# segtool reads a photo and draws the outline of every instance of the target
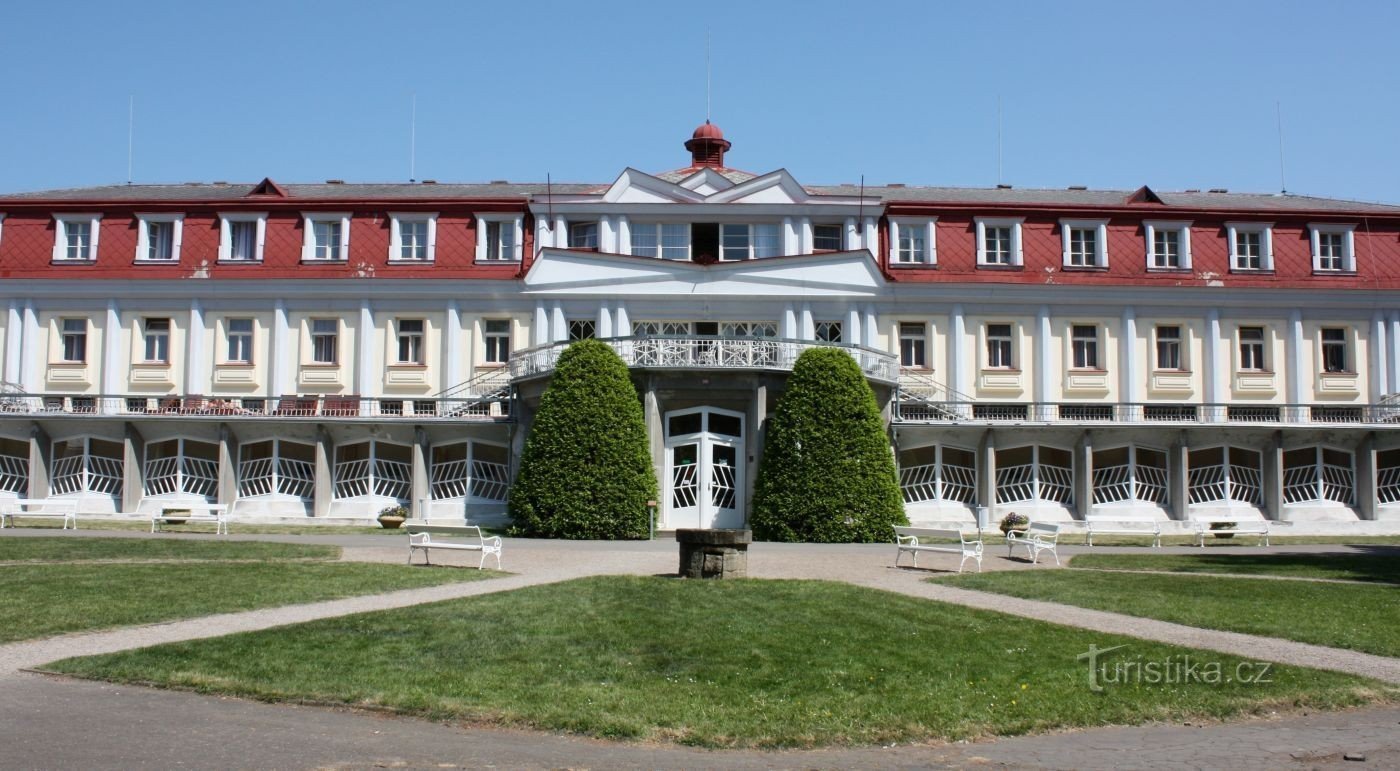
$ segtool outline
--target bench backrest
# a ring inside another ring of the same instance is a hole
[[[1144,515],[1125,515],[1103,514],[1089,514],[1084,519],[1085,522],[1092,522],[1096,523],[1101,522],[1109,523],[1113,522],[1136,523],[1154,523],[1158,522],[1157,518]]]
[[[1047,536],[1053,538],[1058,536],[1060,531],[1060,525],[1056,523],[1042,522],[1036,522],[1030,524],[1027,530],[1028,535],[1034,534],[1035,535]]]
[[[422,534],[426,533],[439,535],[482,539],[482,534],[479,526],[463,525],[439,525],[412,523],[405,523],[403,528],[410,535]]]
[[[160,509],[162,513],[170,511],[187,511],[191,513],[198,512],[221,513],[226,511],[228,507],[226,504],[213,504],[192,502],[188,503],[182,502],[173,502],[162,505]]]
[[[936,539],[955,541],[966,543],[970,540],[965,536],[961,530],[953,529],[925,528],[897,526],[893,528],[897,536]]]
[[[8,501],[0,500],[0,505],[10,505],[17,506],[23,509],[35,509],[35,508],[60,510],[71,509],[76,510],[79,501],[68,499],[12,499]]]

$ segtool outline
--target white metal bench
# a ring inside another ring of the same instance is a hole
[[[1012,555],[1017,546],[1025,548],[1028,556],[1033,564],[1037,564],[1039,555],[1043,551],[1049,551],[1054,557],[1058,567],[1060,563],[1056,549],[1060,528],[1059,524],[1042,522],[1030,523],[1025,532],[1013,530],[1007,532],[1006,536],[1008,548],[1008,556]]]
[[[474,551],[482,552],[478,568],[483,569],[485,560],[488,555],[494,555],[498,570],[501,566],[502,540],[499,536],[484,536],[479,526],[461,525],[434,525],[422,523],[405,523],[404,528],[409,534],[409,564],[412,564],[413,551],[421,549],[424,553],[425,564],[430,564],[429,553],[431,549]]]
[[[1269,524],[1267,520],[1243,520],[1226,517],[1212,517],[1208,518],[1195,518],[1191,521],[1195,529],[1199,547],[1204,548],[1205,540],[1208,535],[1212,536],[1216,534],[1250,534],[1259,536],[1261,545],[1268,546]],[[1222,525],[1213,529],[1212,525]]]
[[[957,554],[961,556],[958,570],[960,574],[967,559],[975,559],[980,573],[982,564],[983,545],[980,535],[970,540],[962,531],[955,529],[918,528],[898,526],[894,528],[897,546],[896,567],[898,567],[900,556],[907,552],[912,555],[913,567],[917,568],[917,557],[919,552],[937,552]],[[921,538],[945,540],[950,543],[933,544],[920,542]]]
[[[0,529],[6,526],[15,527],[14,517],[31,518],[61,518],[63,522],[63,529],[77,529],[77,513],[78,501],[73,499],[15,499],[0,502]]]
[[[1092,537],[1096,534],[1152,535],[1153,540],[1152,547],[1161,547],[1160,538],[1161,532],[1160,523],[1155,517],[1107,514],[1090,514],[1085,517],[1084,524],[1086,530],[1085,545],[1093,546]]]
[[[162,506],[152,517],[151,533],[160,532],[160,524],[183,524],[189,521],[213,521],[216,525],[216,534],[228,534],[227,514],[228,506],[223,504],[212,504],[195,502],[191,503],[180,502]]]

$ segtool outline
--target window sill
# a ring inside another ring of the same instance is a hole
[[[1145,269],[1150,274],[1155,273],[1180,275],[1184,274],[1189,276],[1192,272],[1191,266],[1179,267],[1154,267],[1150,266]]]
[[[1108,266],[1088,265],[1062,265],[1062,272],[1105,273],[1108,271]]]
[[[262,264],[264,260],[258,259],[253,260],[231,259],[221,259],[216,261],[216,265],[242,265],[253,266]]]
[[[983,368],[979,371],[983,374],[1013,374],[1018,375],[1022,373],[1022,370],[1018,368],[998,368],[991,367],[987,368]]]
[[[308,369],[333,369],[341,367],[338,363],[316,362],[311,363],[303,363],[299,365],[301,368]]]
[[[221,361],[216,363],[215,366],[221,368],[248,369],[253,369],[255,365],[251,362],[225,362]]]
[[[434,264],[435,260],[425,259],[389,259],[386,264],[393,266],[419,266],[426,265],[430,266]]]
[[[1261,269],[1231,268],[1228,272],[1233,275],[1257,275],[1272,276],[1275,274],[1275,270],[1271,268],[1267,269]]]
[[[1326,270],[1314,268],[1311,274],[1316,277],[1324,277],[1328,276],[1337,277],[1356,277],[1359,273],[1355,270]]]
[[[428,366],[424,363],[402,362],[394,362],[386,365],[387,369],[406,370],[426,370]]]
[[[936,262],[892,262],[889,263],[889,267],[896,270],[913,269],[937,269],[938,266]]]
[[[505,368],[508,364],[501,362],[491,362],[489,363],[480,363],[476,365],[476,369],[481,369],[496,370]]]
[[[1066,371],[1073,374],[1090,375],[1106,375],[1108,371],[1106,369],[1098,368],[1077,368],[1071,367]]]
[[[910,366],[901,364],[901,370],[919,374],[931,374],[935,371],[933,368],[924,366]]]
[[[1189,375],[1193,374],[1193,371],[1180,369],[1154,369],[1151,374],[1158,375],[1165,375],[1169,376],[1184,375]]]
[[[140,361],[132,364],[133,367],[153,369],[158,368],[167,369],[171,366],[169,361]]]
[[[94,258],[92,259],[63,259],[51,260],[51,265],[71,265],[75,266],[80,265],[85,265],[90,266],[96,264],[97,260]]]
[[[520,265],[523,260],[517,259],[479,259],[474,261],[474,264],[479,265],[500,265],[505,266]]]
[[[158,260],[156,259],[135,259],[132,264],[138,266],[179,266],[180,262],[176,257],[171,259]]]
[[[1014,272],[1020,272],[1024,270],[1024,266],[1017,264],[1012,265],[983,263],[979,262],[975,267],[979,270],[1003,271]]]
[[[300,263],[303,265],[341,265],[348,264],[348,259],[329,259],[307,258],[301,258]]]

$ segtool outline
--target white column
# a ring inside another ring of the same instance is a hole
[[[799,220],[799,253],[804,254],[811,254],[814,250],[814,241],[813,226],[810,217],[801,217]]]
[[[878,258],[878,250],[879,246],[877,224],[877,218],[872,216],[865,217],[864,228],[863,245],[874,255]]]
[[[287,389],[287,372],[296,363],[291,359],[292,349],[290,345],[287,314],[283,299],[277,299],[274,304],[273,322],[269,355],[269,374],[268,395],[274,397],[289,393]]]
[[[793,303],[786,303],[783,309],[783,313],[780,324],[779,337],[786,339],[795,339],[799,337],[799,333],[797,317]]]
[[[47,361],[46,353],[38,349],[39,331],[36,314],[32,301],[26,300],[23,311],[20,376],[20,384],[25,393],[37,393],[40,387],[37,369],[40,361]]]
[[[1389,318],[1389,329],[1387,340],[1389,347],[1387,361],[1389,371],[1387,380],[1390,392],[1400,392],[1400,311],[1392,311]]]
[[[1137,337],[1135,311],[1132,305],[1124,308],[1120,327],[1119,362],[1120,375],[1119,402],[1129,403],[1138,401],[1137,385],[1138,381]]]
[[[616,235],[613,224],[612,218],[608,216],[601,216],[598,223],[599,237],[599,250],[606,253],[615,253],[619,252]]]
[[[631,254],[630,221],[628,217],[624,215],[619,215],[617,219],[616,236],[617,242],[616,246],[612,251],[616,253]]]
[[[615,311],[615,333],[617,337],[631,337],[633,333],[632,325],[626,305],[623,303],[619,303]]]
[[[515,249],[517,253],[517,258],[521,259],[525,258],[524,250],[523,227],[522,219],[517,219],[513,221]],[[538,244],[534,247],[538,250]]]
[[[1376,403],[1388,390],[1388,354],[1386,342],[1387,325],[1384,312],[1376,311],[1373,317],[1370,350],[1369,373],[1369,403]]]
[[[1051,355],[1050,347],[1052,343],[1051,326],[1048,306],[1042,306],[1037,310],[1036,327],[1033,342],[1033,365],[1035,369],[1033,376],[1033,400],[1042,404],[1036,408],[1037,419],[1048,419],[1050,408],[1043,403],[1049,402],[1052,391],[1049,362]]]
[[[1212,308],[1207,312],[1203,348],[1203,357],[1204,401],[1209,404],[1219,404],[1224,397],[1223,376],[1229,368],[1228,349],[1222,352],[1221,327],[1218,309]]]
[[[862,344],[861,328],[862,328],[862,314],[858,308],[853,305],[848,309],[846,322],[843,327],[843,343],[850,345],[858,345]]]
[[[800,245],[799,236],[793,217],[784,217],[782,221],[783,243],[783,255],[792,255],[800,253]]]
[[[555,302],[552,308],[551,342],[567,343],[569,338],[567,320],[561,304],[559,302]]]
[[[105,319],[103,329],[103,349],[101,383],[101,389],[103,394],[115,394],[125,390],[121,378],[126,369],[122,367],[120,359],[121,343],[124,333],[121,324],[118,306],[115,299],[109,299],[105,313]]]
[[[891,219],[888,226],[891,251],[894,252],[898,249],[899,240],[901,236],[901,226],[899,222]],[[872,247],[872,252],[874,251]]]
[[[846,251],[852,251],[859,248],[858,240],[859,236],[857,225],[857,221],[855,217],[846,217],[843,226],[843,237],[842,248]]]
[[[597,338],[611,338],[614,336],[613,331],[613,318],[607,300],[600,303],[597,314],[595,334]]]
[[[803,303],[801,307],[800,326],[800,335],[802,340],[815,340],[815,323],[809,303]]]
[[[8,303],[6,320],[5,355],[3,381],[17,385],[20,381],[20,375],[22,335],[22,318],[20,309],[12,298]]]
[[[459,306],[455,298],[447,301],[445,308],[443,335],[443,369],[442,380],[438,390],[445,390],[463,382],[461,363],[467,358],[461,346],[461,319]]]
[[[1303,400],[1304,378],[1301,357],[1304,341],[1301,311],[1295,308],[1290,313],[1287,323],[1287,331],[1285,341],[1285,401],[1290,404],[1300,404]]]
[[[532,333],[533,343],[534,346],[546,345],[550,342],[549,335],[549,318],[548,313],[542,301],[537,301],[535,307]]]
[[[373,358],[373,341],[375,334],[373,317],[368,299],[363,299],[360,305],[358,318],[356,368],[356,391],[362,396],[375,396],[379,389],[374,387],[372,366]]]
[[[968,385],[969,378],[973,368],[968,359],[965,349],[966,343],[964,310],[962,304],[953,304],[950,314],[950,329],[947,348],[948,359],[949,387],[958,392],[957,398],[971,390]]]
[[[554,246],[554,236],[548,218],[537,216],[535,220],[535,240],[536,250],[549,247]]]
[[[187,335],[184,393],[202,393],[207,390],[207,365],[204,342],[205,328],[202,307],[198,300],[192,298],[190,302],[190,315]]]
[[[555,248],[567,248],[569,245],[567,221],[563,215],[556,215],[554,223],[553,234],[553,240]]]
[[[863,346],[870,348],[876,348],[877,332],[877,317],[873,304],[867,304],[864,308],[865,319],[862,328],[864,339]]]

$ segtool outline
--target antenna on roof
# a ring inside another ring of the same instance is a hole
[[[410,176],[409,180],[411,183],[416,181],[416,91],[411,96],[410,144]]]
[[[858,214],[857,227],[863,238],[864,230],[863,208],[865,193],[865,176],[862,172],[860,184],[860,195],[858,205]]]
[[[551,174],[547,172],[547,183],[548,213],[549,221],[546,225],[554,236],[556,246],[558,246],[557,240],[558,234],[554,232],[555,224],[555,220],[552,208],[552,178]]]
[[[133,178],[133,146],[134,124],[134,95],[129,95],[129,102],[128,139],[128,153],[127,184],[131,186]]]
[[[706,79],[706,122],[709,123],[711,119],[712,87],[711,66],[710,39],[710,30],[706,28],[705,53]]]
[[[1003,179],[1002,142],[1002,105],[1001,96],[997,95],[997,164],[996,185],[1001,186]]]
[[[1281,194],[1287,194],[1285,175],[1285,158],[1284,147],[1283,126],[1281,114],[1281,102],[1276,99],[1276,111],[1277,127],[1279,150],[1280,184]]]

